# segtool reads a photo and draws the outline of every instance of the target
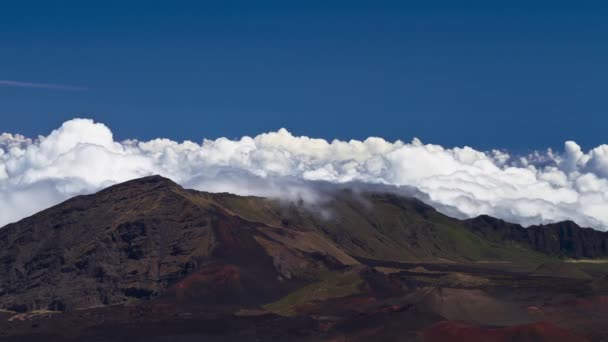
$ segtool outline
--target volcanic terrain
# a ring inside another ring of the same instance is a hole
[[[608,262],[608,234],[568,222],[526,228],[487,216],[462,221],[446,216],[418,200],[391,193],[338,187],[326,193],[318,204],[187,190],[167,178],[152,176],[116,185],[92,195],[79,196],[13,224],[0,228],[0,339],[10,341],[230,341],[235,340],[352,341],[608,341]]]

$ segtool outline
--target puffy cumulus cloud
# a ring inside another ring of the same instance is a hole
[[[285,129],[236,140],[225,139],[177,142],[165,139],[158,139],[144,142],[135,140],[115,141],[110,128],[86,119],[75,119],[66,122],[48,135],[33,139],[6,133],[0,135],[0,226],[15,221],[77,194],[90,193],[115,183],[152,174],[161,174],[185,186],[201,190],[273,197],[314,203],[322,199],[318,184],[346,184],[362,188],[374,184],[419,197],[447,214],[463,218],[486,214],[527,225],[571,219],[582,225],[608,230],[608,145],[602,145],[585,153],[574,141],[565,142],[564,152],[546,151],[515,157],[504,151],[481,152],[468,147],[450,148],[424,143],[415,138],[411,143],[385,141],[380,138],[371,137],[363,141],[332,141],[294,136]]]

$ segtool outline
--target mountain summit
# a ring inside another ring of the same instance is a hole
[[[253,300],[266,300],[280,288],[296,279],[307,279],[311,273],[357,263],[354,259],[315,232],[273,226],[273,222],[261,223],[239,216],[215,200],[224,198],[228,195],[214,195],[185,190],[171,180],[158,176],[152,176],[116,185],[93,195],[79,196],[0,230],[0,258],[3,266],[0,270],[0,303],[6,309],[20,311],[35,309],[67,310],[130,302],[134,300],[158,296],[172,287],[182,288],[182,281],[190,285],[194,282],[206,283],[207,300],[244,303]]]

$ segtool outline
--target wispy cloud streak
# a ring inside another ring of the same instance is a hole
[[[75,91],[83,91],[88,89],[85,87],[69,85],[56,84],[42,83],[28,82],[24,82],[12,80],[0,80],[0,86],[9,87],[29,88],[48,89],[56,90]]]

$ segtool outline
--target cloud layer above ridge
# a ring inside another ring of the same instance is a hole
[[[222,138],[197,143],[188,141],[180,143],[165,139],[157,139],[145,142],[132,140],[116,142],[109,127],[86,119],[69,120],[45,137],[32,138],[6,133],[0,135],[0,226],[13,222],[78,194],[91,193],[112,184],[153,174],[159,174],[170,178],[186,187],[215,192],[225,191],[243,195],[255,195],[314,201],[316,196],[312,181],[335,183],[352,182],[412,187],[417,189],[425,201],[449,214],[464,218],[485,214],[526,225],[571,220],[581,225],[608,230],[608,145],[601,145],[585,153],[575,142],[567,141],[562,152],[546,151],[515,157],[503,151],[480,152],[468,147],[448,149],[437,145],[424,144],[415,138],[411,143],[385,141],[380,138],[371,137],[363,141],[330,141],[294,136],[284,129],[238,140]]]

